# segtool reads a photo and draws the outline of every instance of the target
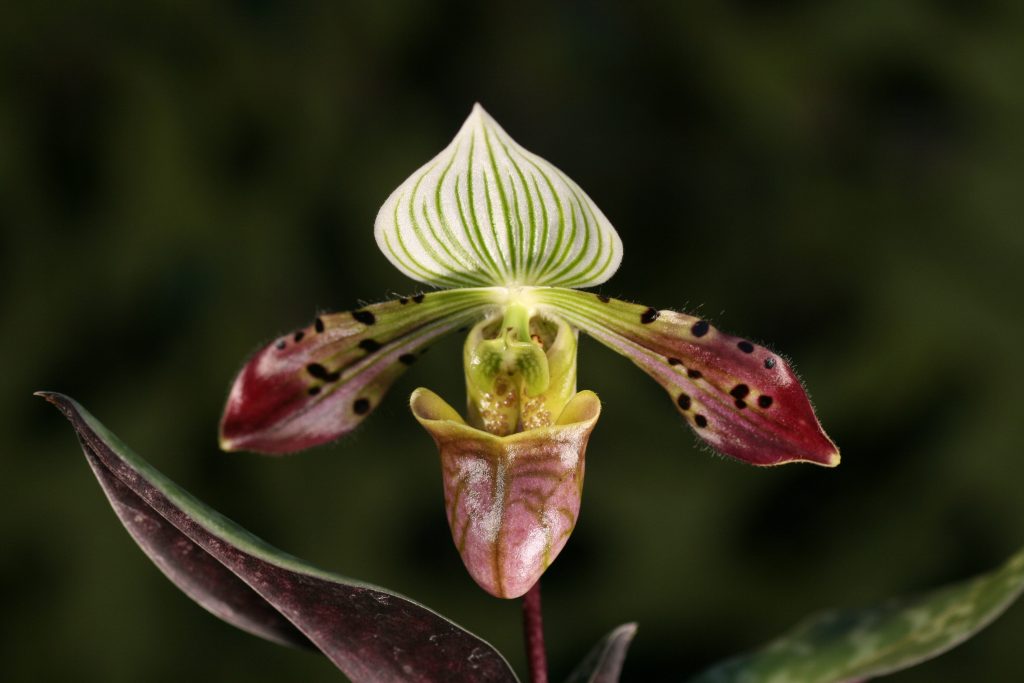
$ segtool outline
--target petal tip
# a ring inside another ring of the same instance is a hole
[[[818,429],[821,445],[820,449],[808,461],[823,467],[834,468],[840,464],[841,460],[840,450],[833,440],[826,434],[819,423]]]
[[[236,452],[241,449],[241,445],[236,441],[229,438],[221,434],[218,438],[218,445],[220,449],[225,452]]]
[[[788,462],[798,462],[811,464],[827,468],[835,468],[841,463],[841,455],[839,449],[823,431],[820,431],[821,436],[828,445],[815,452],[808,452],[800,457],[795,457],[788,460],[781,460],[776,464],[785,464]]]

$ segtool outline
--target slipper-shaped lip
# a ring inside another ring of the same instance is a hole
[[[416,418],[433,437],[440,451],[446,511],[454,542],[469,573],[482,588],[496,597],[515,598],[527,593],[564,546],[575,525],[579,513],[585,465],[585,448],[600,413],[600,402],[594,391],[580,391],[570,400],[552,425],[500,437],[469,426],[439,395],[421,387],[411,395],[411,408]]]

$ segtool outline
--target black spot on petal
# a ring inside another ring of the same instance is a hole
[[[278,350],[282,350],[286,348],[286,341],[282,339],[282,340],[278,341],[275,346]]]
[[[774,357],[770,357],[765,359],[764,364],[765,369],[773,369],[776,365],[776,361]]]
[[[399,356],[399,361],[407,366],[415,363],[417,359],[416,355],[410,353],[406,353]]]
[[[773,402],[773,397],[766,395],[760,395],[757,400],[758,406],[763,409],[767,409],[771,406]]]
[[[682,364],[682,361],[679,359],[674,357],[670,357],[669,359],[668,357],[668,363],[673,366],[677,366]]]
[[[659,316],[659,312],[655,309],[653,307],[649,307],[641,314],[640,319],[641,323],[645,324],[649,324],[657,320]]]
[[[321,387],[319,386],[311,386],[307,391],[307,392],[310,396],[314,396],[320,393],[321,391]]]
[[[424,293],[420,293],[412,297],[412,301],[418,304],[422,303],[424,301],[425,295]]]
[[[747,405],[746,402],[740,399],[736,399],[735,404],[736,408],[739,409],[745,409]]]
[[[748,341],[744,340],[737,343],[737,347],[743,352],[748,354],[754,352],[754,345]]]
[[[318,363],[309,363],[306,368],[307,372],[313,377],[322,380],[327,378],[329,374],[326,368],[322,365]]]
[[[597,295],[597,299],[601,302],[606,304],[610,302],[610,298],[606,296],[602,295]]]
[[[331,383],[335,382],[339,380],[341,376],[341,371],[337,370],[326,375],[324,378],[325,381]]]
[[[369,400],[365,398],[359,398],[354,401],[353,406],[353,410],[356,414],[360,415],[364,415],[369,412],[371,405]]]
[[[303,339],[304,335],[304,332],[300,330],[300,331],[295,332],[293,338],[294,342],[299,342]]]
[[[317,317],[315,320],[314,325],[315,331],[318,333],[322,333],[325,328],[324,324],[321,318]]]
[[[369,353],[371,353],[379,350],[382,346],[380,343],[373,339],[367,339],[360,340],[359,347]]]
[[[745,384],[741,384],[736,385],[730,392],[730,395],[737,399],[742,399],[746,397],[749,393],[749,387]]]
[[[372,325],[377,321],[375,316],[371,311],[361,310],[351,312],[352,317],[357,321],[365,325]]]
[[[680,408],[685,411],[689,410],[691,406],[691,399],[686,393],[681,393],[677,399],[677,403]]]
[[[694,369],[687,369],[687,376],[692,379],[698,379],[702,377],[702,373],[698,370]]]
[[[405,297],[403,297],[398,300],[401,305],[405,305],[408,303],[409,299]]]
[[[691,333],[696,337],[702,337],[706,335],[710,328],[710,324],[706,321],[700,320],[694,324],[691,329]]]
[[[698,414],[694,417],[694,421],[697,427],[703,428],[707,426],[708,423],[706,417]]]

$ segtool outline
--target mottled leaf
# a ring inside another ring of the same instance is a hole
[[[795,461],[805,461],[828,466],[839,464],[839,451],[822,429],[800,381],[782,357],[744,339],[725,334],[703,320],[685,314],[628,303],[593,294],[558,288],[539,288],[531,294],[536,301],[634,362],[667,390],[675,406],[698,436],[723,454],[757,465],[773,465]]]
[[[554,166],[519,145],[477,104],[450,145],[406,180],[390,196],[379,212],[374,226],[377,243],[387,258],[408,277],[436,286],[449,287],[484,285],[543,285],[585,287],[605,281],[616,271],[622,256],[622,243],[606,216],[578,186]]]
[[[594,392],[582,391],[570,400],[552,425],[501,437],[467,426],[456,411],[430,390],[418,389],[411,398],[412,412],[437,443],[440,452],[446,511],[455,544],[469,573],[480,586],[496,597],[515,598],[529,591],[564,546],[575,525],[579,511],[583,481],[586,443],[600,413],[600,403]]]
[[[637,624],[629,623],[618,627],[605,636],[591,651],[569,676],[566,683],[618,683],[620,675],[628,649],[637,630]]]
[[[40,393],[63,412],[76,430],[87,460],[121,522],[158,568],[192,599],[217,616],[242,629],[276,642],[316,647],[355,683],[393,683],[449,681],[514,683],[517,679],[503,658],[490,645],[427,608],[391,591],[322,571],[268,545],[187,493],[136,455],[71,398],[55,393]]]
[[[428,345],[450,331],[474,322],[495,295],[489,290],[471,289],[428,293],[372,305],[350,312],[321,315],[309,326],[275,340],[250,359],[234,381],[221,423],[221,446],[226,450],[245,450],[268,453],[287,453],[330,441],[351,431],[377,407],[389,387]]]
[[[853,683],[901,670],[932,658],[958,645],[978,632],[1006,610],[1024,590],[1024,553],[1023,549],[1001,567],[989,573],[918,596],[892,600],[877,607],[829,612],[812,617],[781,638],[754,652],[723,663],[692,679],[691,683]]]

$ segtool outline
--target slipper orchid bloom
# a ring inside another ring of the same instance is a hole
[[[387,258],[404,274],[438,290],[317,318],[311,325],[273,341],[246,364],[232,386],[221,425],[221,448],[279,454],[312,447],[349,433],[378,406],[390,385],[441,335],[469,328],[463,355],[468,401],[465,419],[434,392],[421,388],[412,393],[411,410],[439,447],[447,515],[455,544],[471,576],[491,595],[511,599],[527,592],[562,549],[576,523],[580,505],[586,445],[601,410],[595,393],[576,390],[577,333],[581,330],[627,358],[662,385],[693,432],[720,453],[759,466],[799,461],[834,467],[839,461],[838,449],[822,430],[801,383],[783,358],[747,340],[721,332],[704,319],[579,291],[605,282],[619,267],[623,246],[614,228],[593,201],[555,166],[521,147],[477,104],[451,144],[398,187],[384,203],[375,222],[376,241]]]

